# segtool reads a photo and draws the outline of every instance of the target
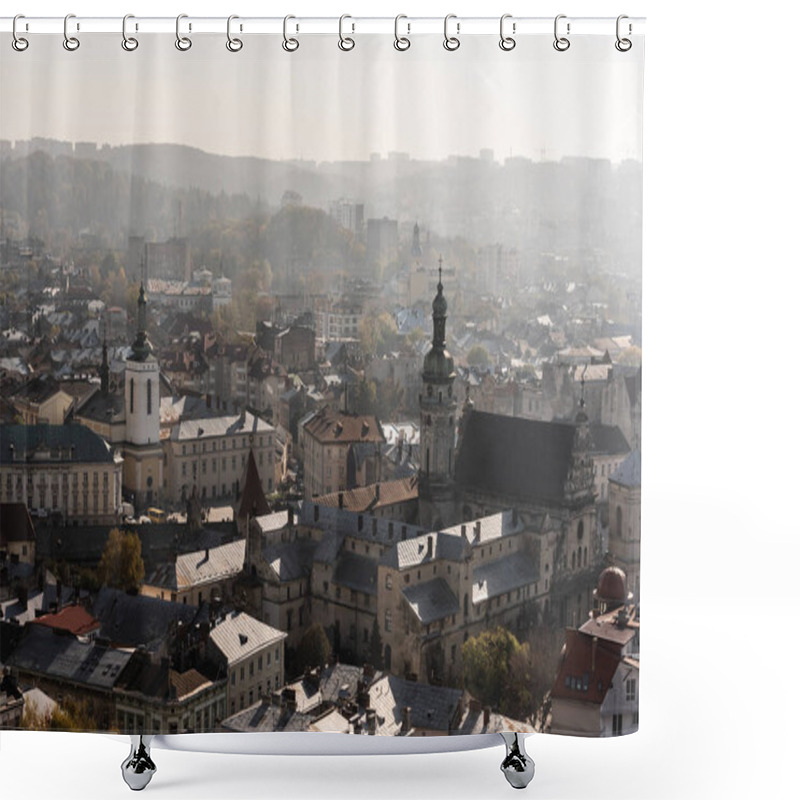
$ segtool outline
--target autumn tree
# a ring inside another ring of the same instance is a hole
[[[110,531],[97,571],[98,580],[105,585],[125,591],[138,590],[144,577],[144,566],[141,550],[141,541],[136,533],[130,532],[123,532],[115,528]]]
[[[313,623],[305,630],[298,646],[296,658],[298,668],[303,669],[307,666],[313,668],[327,664],[331,653],[331,646],[323,627],[318,623]]]
[[[62,702],[54,707],[50,712],[42,710],[34,703],[26,702],[20,726],[23,729],[45,731],[59,731],[92,732],[99,730],[100,726],[87,701],[78,701],[67,695]]]
[[[537,711],[551,685],[557,667],[558,649],[553,638],[543,633],[533,648],[529,642],[521,644],[511,632],[504,628],[499,627],[470,638],[462,646],[465,684],[467,689],[482,702],[515,719],[526,720]]]
[[[481,345],[474,345],[469,351],[467,355],[467,362],[469,366],[486,366],[489,362],[489,354],[485,347]]]

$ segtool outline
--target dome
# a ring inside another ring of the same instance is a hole
[[[624,605],[628,599],[628,595],[626,585],[626,575],[620,568],[612,566],[603,570],[598,579],[595,595],[598,599],[606,602],[609,606]]]
[[[432,348],[425,356],[423,364],[423,375],[424,379],[449,379],[455,373],[453,356],[445,349]]]

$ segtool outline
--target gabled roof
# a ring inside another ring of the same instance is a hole
[[[591,424],[590,427],[591,442],[589,452],[592,456],[609,455],[618,455],[630,452],[630,445],[619,427],[600,424]]]
[[[630,453],[609,478],[609,480],[620,485],[632,488],[641,487],[641,451],[637,449]]]
[[[485,600],[533,583],[539,580],[539,571],[534,561],[527,553],[518,552],[513,554],[476,567],[473,572],[472,595],[472,603],[476,604]]]
[[[312,415],[303,425],[303,430],[316,441],[326,443],[383,442],[384,438],[381,426],[377,418],[373,415],[357,415],[333,410],[326,406]]]
[[[459,602],[445,580],[441,576],[429,581],[404,587],[402,592],[412,611],[423,625],[454,615],[459,612]]]
[[[193,552],[177,556],[174,562],[162,565],[145,580],[145,584],[175,591],[235,577],[242,572],[245,552],[245,540],[241,539],[221,546]]]
[[[399,479],[384,481],[380,483],[352,489],[342,492],[342,509],[354,512],[368,512],[385,506],[403,502],[409,502],[417,500],[419,491],[417,475]],[[339,492],[335,492],[314,498],[316,504],[339,508]]]
[[[456,461],[455,478],[458,485],[505,497],[516,497],[526,504],[539,501],[558,502],[564,498],[564,489],[572,454],[575,427],[569,423],[546,422],[473,411],[468,415]]]
[[[385,552],[380,559],[381,564],[401,570],[417,566],[423,563],[439,560],[460,561],[464,559],[468,551],[469,544],[460,536],[439,532],[432,532],[398,542],[394,548]]]
[[[7,658],[6,664],[19,670],[35,672],[101,689],[112,690],[122,671],[132,657],[132,653],[91,643],[83,642],[73,636],[61,635],[44,625],[28,625],[21,641]]]
[[[306,577],[311,573],[314,556],[318,543],[311,539],[296,539],[289,542],[283,542],[267,545],[262,548],[262,558],[270,567],[280,581],[290,581]]]
[[[566,634],[565,654],[562,661],[551,692],[551,697],[579,701],[600,706],[605,697],[621,659],[621,645],[600,639],[595,642],[593,637],[575,629],[567,628]]]
[[[80,424],[51,425],[40,424],[38,425],[0,425],[0,464],[24,463],[26,459],[36,457],[37,462],[48,463],[59,462],[114,463],[114,454],[112,448],[95,432]]]
[[[398,735],[402,726],[403,708],[411,707],[411,728],[433,730],[445,733],[456,727],[460,716],[460,705],[463,694],[462,690],[417,683],[392,675],[387,675],[376,681],[369,687],[370,705],[376,712],[378,726],[377,733],[387,735]]]
[[[287,634],[264,623],[257,620],[244,612],[235,612],[225,617],[223,621],[216,623],[209,633],[209,638],[228,662],[231,665],[263,648],[276,643],[286,638]]]
[[[377,595],[377,563],[375,559],[349,551],[344,551],[337,561],[333,576],[333,582],[342,586],[371,595]]]
[[[80,605],[75,604],[68,606],[53,614],[45,614],[31,621],[31,624],[38,624],[62,631],[66,631],[75,636],[86,635],[100,628],[100,622]]]
[[[233,731],[246,732],[303,732],[308,730],[313,720],[311,715],[268,704],[266,699],[228,717],[222,723],[222,728]]]

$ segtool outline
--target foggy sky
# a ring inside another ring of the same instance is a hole
[[[142,34],[138,51],[125,53],[116,34],[86,34],[77,52],[65,52],[59,35],[37,35],[23,54],[5,46],[0,51],[0,139],[21,140],[41,136],[69,141],[90,141],[115,145],[146,142],[187,144],[209,152],[233,156],[248,155],[275,159],[364,160],[373,152],[402,151],[420,159],[440,159],[450,154],[477,155],[481,147],[494,149],[497,160],[516,155],[554,160],[564,156],[586,156],[612,159],[641,158],[642,47],[622,54],[613,49],[613,36],[575,36],[569,51],[558,54],[547,37],[525,37],[512,52],[501,52],[494,36],[464,37],[459,51],[445,52],[439,35],[417,35],[409,51],[395,52],[390,35],[360,35],[352,52],[339,52],[335,35],[301,37],[301,47],[294,53],[283,52],[278,36],[249,36],[242,51],[233,55],[224,48],[225,35],[202,35],[185,54],[175,50],[173,34]]]

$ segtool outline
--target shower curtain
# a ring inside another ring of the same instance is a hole
[[[303,22],[287,17],[279,34],[253,35],[235,18],[204,34],[177,19],[177,33],[139,31],[131,17],[117,33],[80,32],[68,18],[63,34],[26,32],[20,19],[0,47],[0,372],[1,390],[0,488],[3,726],[155,733],[304,730],[393,736],[528,731],[611,737],[638,729],[641,445],[642,38],[610,19],[602,34],[576,35],[557,19],[554,33],[523,36],[509,17],[498,34],[464,35],[455,17],[434,34],[395,20],[393,33],[359,33],[347,19],[329,21],[327,34],[304,34]]]

